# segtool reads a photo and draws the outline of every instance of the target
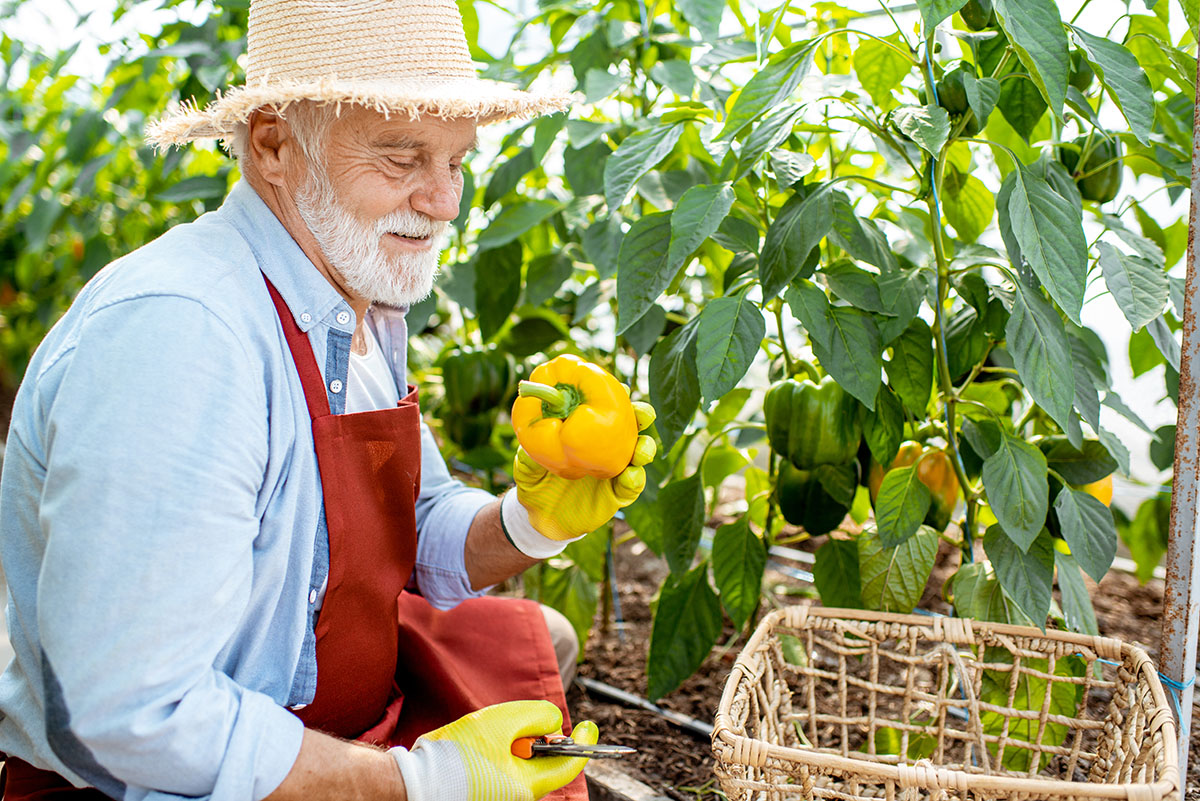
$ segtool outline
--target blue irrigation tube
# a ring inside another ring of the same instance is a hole
[[[1191,193],[1181,357],[1169,541],[1159,669],[1178,716],[1180,787],[1186,788],[1187,767],[1197,655],[1197,640],[1200,635],[1200,554],[1196,535],[1197,523],[1198,481],[1200,474],[1200,389],[1193,371],[1200,365],[1200,331],[1197,326],[1195,300],[1200,284],[1196,274],[1196,249],[1197,204],[1200,193],[1200,85],[1198,81],[1193,133]]]

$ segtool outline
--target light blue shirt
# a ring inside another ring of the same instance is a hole
[[[304,393],[260,270],[273,281],[312,345],[333,413],[343,413],[354,312],[312,264],[257,194],[242,181],[217,211],[185,224],[102,270],[38,347],[15,402],[0,484],[0,556],[8,584],[7,622],[16,657],[0,679],[0,751],[124,799],[200,798],[229,801],[264,798],[280,784],[298,755],[303,724],[288,708],[311,701],[316,687],[314,604],[328,571],[328,546],[319,476]],[[463,560],[466,532],[474,516],[493,496],[453,481],[427,428],[422,429],[422,492],[415,511],[420,536],[415,580],[427,600],[442,609],[472,595]],[[400,383],[405,379],[407,334],[402,313],[383,310],[371,315],[376,336]]]

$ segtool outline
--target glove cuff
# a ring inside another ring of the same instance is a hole
[[[516,549],[527,556],[540,560],[559,555],[570,542],[578,541],[583,536],[564,540],[553,539],[542,534],[531,523],[528,511],[518,498],[518,493],[515,489],[509,491],[503,496],[501,504],[501,523],[504,534]]]
[[[408,801],[468,801],[470,797],[470,787],[459,750],[452,743],[418,740],[412,750],[396,747],[388,750],[399,766],[404,781]]]

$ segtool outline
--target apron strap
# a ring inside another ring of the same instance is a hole
[[[296,367],[300,377],[311,419],[315,420],[330,415],[330,408],[322,376],[316,362],[312,347],[307,335],[299,329],[290,310],[271,281],[263,273],[263,277],[276,309]]]

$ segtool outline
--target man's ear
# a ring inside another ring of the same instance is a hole
[[[248,121],[249,132],[247,146],[256,169],[267,182],[278,187],[286,187],[290,183],[287,176],[295,175],[303,169],[303,155],[286,121],[275,111],[268,108],[253,111]]]

